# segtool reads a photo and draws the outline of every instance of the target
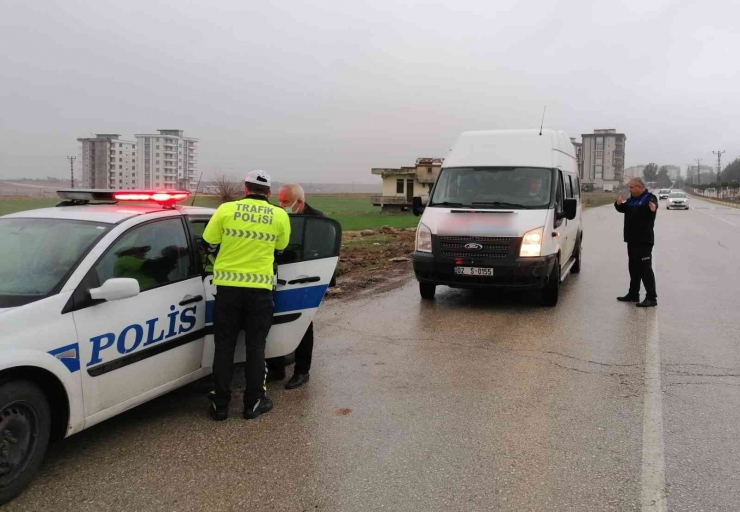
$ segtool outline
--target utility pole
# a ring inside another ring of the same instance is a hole
[[[74,162],[76,158],[76,157],[72,156],[68,156],[67,158],[70,162],[70,168],[71,188],[74,189]]]
[[[716,154],[718,159],[717,164],[717,198],[719,199],[720,198],[721,176],[721,155],[726,152],[723,150],[719,150],[717,151],[713,151],[713,154]]]

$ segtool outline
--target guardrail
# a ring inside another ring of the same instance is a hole
[[[686,193],[695,198],[699,199],[716,204],[718,204],[734,208],[740,208],[740,203],[736,202],[731,202],[719,200],[715,198],[707,197],[698,194],[690,190],[683,189]]]

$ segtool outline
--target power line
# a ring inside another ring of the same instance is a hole
[[[71,188],[74,189],[74,162],[76,158],[76,157],[72,156],[68,156],[67,158],[70,162],[70,168]]]
[[[712,153],[717,155],[717,197],[719,198],[720,197],[721,175],[721,156],[727,151],[721,150],[717,150],[719,151],[712,151],[714,152]]]
[[[698,185],[701,185],[700,166],[700,163],[702,159],[696,159],[697,161],[697,175]]]

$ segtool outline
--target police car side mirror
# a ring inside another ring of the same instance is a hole
[[[136,296],[140,293],[139,283],[136,279],[128,278],[112,278],[105,281],[103,285],[97,288],[89,289],[90,297],[94,300],[102,300],[109,301],[120,300]]]

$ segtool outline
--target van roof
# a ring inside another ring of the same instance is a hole
[[[563,131],[543,129],[541,135],[539,129],[524,129],[520,130],[502,130],[472,131],[461,133],[452,150],[445,160],[443,167],[530,167],[553,168],[565,159],[575,160],[575,151],[567,134]]]

